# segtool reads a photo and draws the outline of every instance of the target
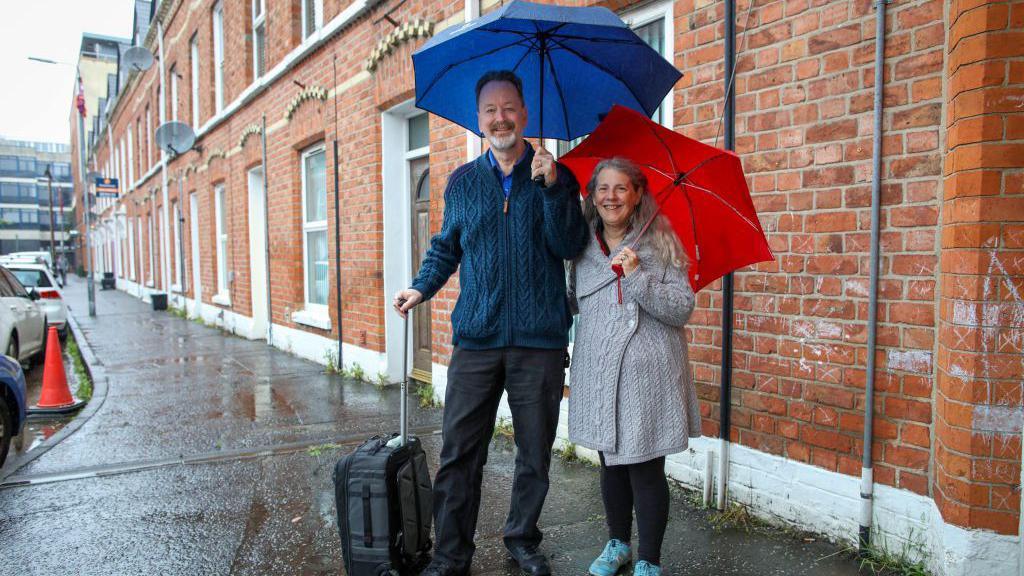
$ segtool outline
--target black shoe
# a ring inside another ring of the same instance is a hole
[[[438,562],[431,562],[420,574],[420,576],[469,576],[469,570],[465,570],[461,571],[447,564]]]
[[[507,548],[512,558],[519,566],[523,574],[530,576],[550,576],[551,570],[547,558],[534,547],[522,545],[515,545]]]

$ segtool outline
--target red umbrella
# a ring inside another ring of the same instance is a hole
[[[728,273],[749,264],[774,260],[753,205],[739,159],[734,153],[707,145],[661,126],[643,115],[625,107],[615,106],[587,139],[558,161],[570,168],[581,183],[588,182],[597,163],[610,157],[624,157],[638,165],[647,177],[650,191],[660,208],[660,213],[666,215],[690,258],[689,273],[692,287],[697,291]]]

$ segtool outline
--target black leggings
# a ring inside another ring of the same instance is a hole
[[[665,457],[661,457],[641,463],[615,466],[607,466],[601,453],[601,491],[606,512],[610,538],[629,543],[631,537],[633,508],[636,512],[639,543],[637,549],[637,558],[660,566],[660,554],[669,514],[669,490],[664,471]]]

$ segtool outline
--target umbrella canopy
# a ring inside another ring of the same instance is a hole
[[[702,143],[670,130],[627,108],[616,106],[588,138],[559,161],[571,169],[581,183],[588,182],[597,163],[606,158],[624,157],[638,165],[647,176],[650,191],[681,241],[690,258],[689,278],[695,291],[734,270],[753,263],[774,260],[753,205],[739,159],[735,154]]]
[[[512,70],[522,79],[529,120],[523,135],[570,140],[591,132],[614,103],[652,115],[681,75],[671,64],[640,38],[614,13],[603,7],[569,7],[537,4],[515,0],[496,11],[462,25],[446,29],[432,38],[413,54],[416,83],[416,103],[419,108],[443,117],[479,134],[476,112],[475,84],[483,74],[492,70]]]

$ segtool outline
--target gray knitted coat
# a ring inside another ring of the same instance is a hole
[[[694,295],[685,271],[663,264],[645,237],[638,246],[639,268],[622,279],[622,305],[618,303],[616,276],[610,268],[610,256],[605,256],[592,232],[587,248],[575,262],[570,275],[570,301],[579,310],[570,376],[569,417],[569,439],[576,444],[603,452],[608,465],[632,464],[683,451],[688,447],[688,438],[701,436],[699,408],[690,371],[684,327],[694,307]],[[628,246],[635,232],[626,237],[620,246]]]

